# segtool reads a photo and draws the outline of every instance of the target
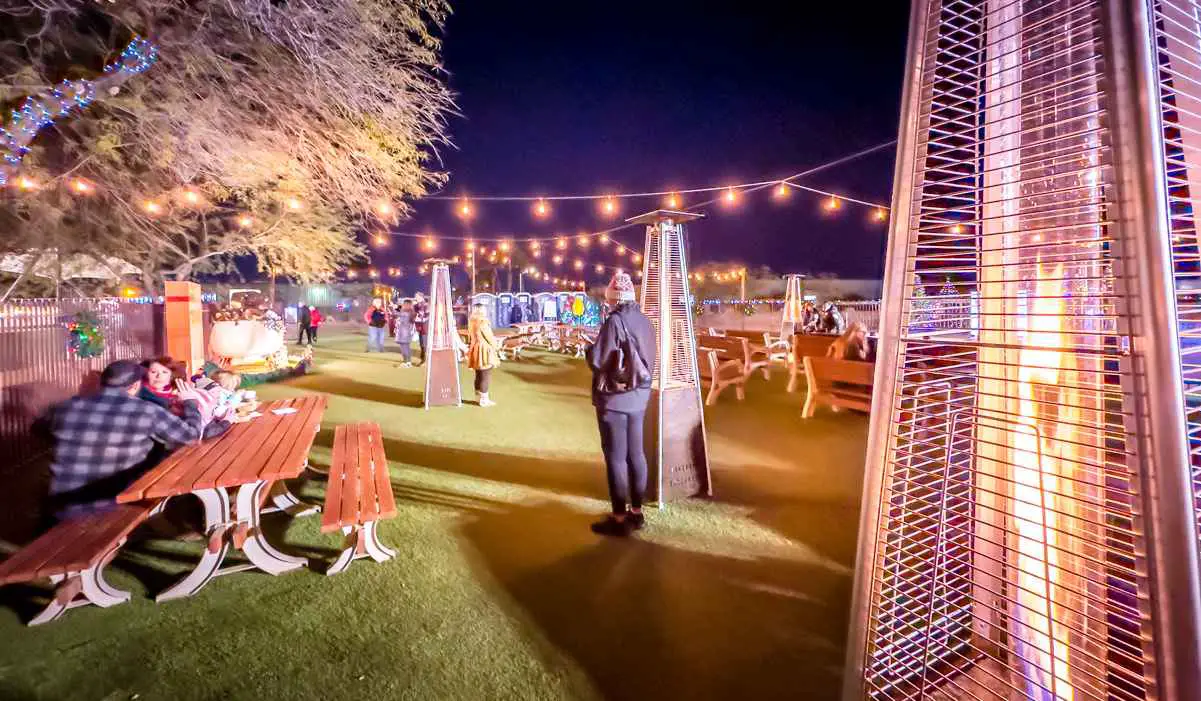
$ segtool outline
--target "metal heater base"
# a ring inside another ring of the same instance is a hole
[[[425,408],[440,406],[461,406],[461,395],[458,363],[455,349],[430,350],[425,359],[427,366],[427,377],[424,401]]]
[[[647,425],[644,437],[649,470],[651,499],[661,506],[669,501],[698,496],[712,496],[712,492],[702,403],[698,388],[694,386],[653,391],[648,408]]]

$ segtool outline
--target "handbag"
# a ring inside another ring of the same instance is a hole
[[[616,351],[603,372],[599,373],[595,381],[595,389],[601,394],[614,394],[628,392],[651,384],[651,372],[638,348],[637,344],[629,334],[621,317],[614,314],[612,318],[617,328],[618,340]]]

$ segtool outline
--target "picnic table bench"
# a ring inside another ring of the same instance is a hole
[[[500,339],[501,346],[498,350],[500,356],[502,360],[507,360],[510,356],[513,358],[519,358],[522,351],[534,343],[537,335],[533,332],[524,332],[505,336]]]
[[[334,443],[321,526],[322,533],[340,530],[346,537],[344,550],[325,573],[330,576],[344,571],[355,558],[370,557],[379,563],[395,557],[395,552],[379,543],[376,526],[380,520],[394,517],[397,513],[379,424],[366,422],[339,426],[335,430]]]
[[[770,380],[770,365],[773,361],[779,359],[772,353],[780,344],[771,340],[769,332],[737,329],[711,329],[711,335],[715,335],[735,338],[746,339],[750,349],[749,363],[754,366],[750,370],[761,369],[765,378]]]
[[[53,621],[70,608],[90,604],[106,608],[130,600],[130,593],[114,587],[105,580],[104,569],[116,555],[130,532],[161,507],[161,501],[151,501],[120,506],[75,517],[59,523],[0,564],[0,586],[48,578],[57,586],[49,604],[27,624],[33,626]]]
[[[831,334],[807,334],[797,333],[792,336],[791,357],[789,363],[789,369],[790,375],[787,390],[790,394],[796,390],[800,376],[805,373],[803,360],[807,357],[815,357],[824,358],[830,345],[838,337]]]
[[[307,565],[307,560],[281,553],[266,540],[260,525],[261,514],[282,510],[294,516],[317,512],[317,508],[298,501],[281,481],[298,477],[306,469],[310,450],[328,402],[324,395],[308,395],[266,403],[261,408],[262,415],[248,422],[236,424],[218,438],[180,448],[142,476],[116,497],[119,503],[155,502],[182,496],[194,495],[203,505],[206,548],[195,568],[178,583],[156,596],[157,602],[193,595],[216,576],[256,568],[275,575]],[[241,551],[250,562],[221,569],[230,548]],[[231,509],[230,490],[237,490]],[[263,508],[269,498],[272,506]]]
[[[803,357],[803,363],[807,381],[807,394],[802,411],[802,418],[812,417],[819,402],[833,407],[844,407],[870,412],[874,377],[874,364],[870,362],[837,359],[822,357]]]
[[[745,399],[745,383],[749,376],[745,369],[744,359],[738,354],[731,352],[728,345],[720,343],[719,337],[701,335],[697,339],[698,371],[703,382],[708,382],[708,389],[705,400],[706,407],[715,404],[721,392],[728,386],[734,386],[737,398],[741,401]]]

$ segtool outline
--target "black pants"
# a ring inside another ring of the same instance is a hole
[[[311,325],[302,325],[299,326],[297,344],[303,344],[306,336],[308,337],[310,344],[315,337],[315,331]]]
[[[477,393],[487,393],[489,390],[492,368],[475,370],[475,375],[474,388]]]
[[[643,442],[645,411],[634,414],[598,410],[597,414],[599,430],[607,469],[608,482],[613,512],[617,514],[626,513],[627,506],[637,509],[641,508],[647,487],[648,471]]]
[[[416,331],[421,363],[425,361],[426,353],[426,344],[428,340],[426,331],[419,328]]]
[[[308,327],[308,336],[310,343],[313,343],[317,338],[318,329],[319,327],[315,325]]]

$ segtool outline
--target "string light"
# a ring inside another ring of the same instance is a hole
[[[290,198],[287,202],[287,206],[289,210],[295,211],[299,211],[302,207],[300,200],[296,198]]]
[[[639,264],[642,262],[642,258],[641,254],[635,253],[632,256],[632,260],[634,264]]]
[[[541,257],[542,253],[540,249],[534,249],[533,253],[532,251],[532,256],[536,259],[542,258]]]
[[[510,250],[511,246],[510,242],[506,240],[499,242],[498,249],[502,252],[507,252]]]
[[[71,181],[70,187],[76,194],[85,195],[91,194],[94,191],[94,187],[87,181],[81,178],[77,178]]]
[[[576,270],[582,270],[584,267],[584,263],[581,259],[576,259],[573,265]]]
[[[784,199],[788,197],[790,193],[790,189],[785,182],[781,182],[775,189],[773,194],[776,199]]]
[[[429,252],[435,251],[437,247],[437,243],[433,237],[426,237],[423,241],[423,249]]]
[[[22,191],[31,191],[37,188],[37,182],[26,176],[20,176],[16,182],[18,189]]]
[[[876,208],[873,213],[873,217],[875,221],[880,222],[887,220],[887,212],[882,208]]]
[[[567,241],[566,237],[559,236],[556,241],[556,249],[563,250],[567,248]]]
[[[609,216],[616,214],[617,210],[617,200],[611,196],[604,199],[602,205],[602,209],[603,213]]]
[[[549,213],[549,207],[545,201],[546,200],[539,199],[534,206],[534,214],[539,217],[546,217]]]
[[[152,200],[149,200],[143,203],[143,208],[148,214],[153,215],[159,214],[163,209],[160,204]]]
[[[603,265],[599,263],[595,265],[595,272],[599,274],[603,273],[605,269]]]
[[[958,234],[962,233],[963,229],[962,225],[956,223],[950,227],[950,233],[954,234]]]
[[[353,279],[357,277],[357,273],[353,270],[349,270],[347,274],[347,278]]]
[[[377,213],[382,216],[389,216],[394,213],[394,209],[392,205],[388,202],[384,201],[379,203],[376,208]]]
[[[619,244],[616,248],[617,253],[621,255],[625,255],[627,248],[623,245]]]
[[[680,198],[678,194],[672,193],[666,199],[666,204],[669,209],[675,210],[679,209],[680,205]]]
[[[601,234],[599,237],[599,241],[603,244],[607,244],[610,240],[610,237],[606,234]]]
[[[727,206],[733,206],[737,201],[738,196],[735,189],[731,187],[732,188],[727,188],[723,198],[724,201]]]
[[[838,197],[831,195],[825,202],[823,206],[828,211],[835,211],[841,208],[841,202]]]
[[[369,272],[369,276],[374,279],[374,278],[378,278],[378,273],[375,269],[371,269]]]
[[[587,249],[590,245],[590,241],[589,237],[585,234],[580,234],[577,238],[577,242],[580,248]]]
[[[387,245],[387,240],[385,236],[381,234],[377,234],[374,238],[374,241],[377,246],[383,247]]]
[[[200,197],[198,193],[192,190],[187,190],[183,195],[185,202],[191,205],[196,205],[200,203]]]

